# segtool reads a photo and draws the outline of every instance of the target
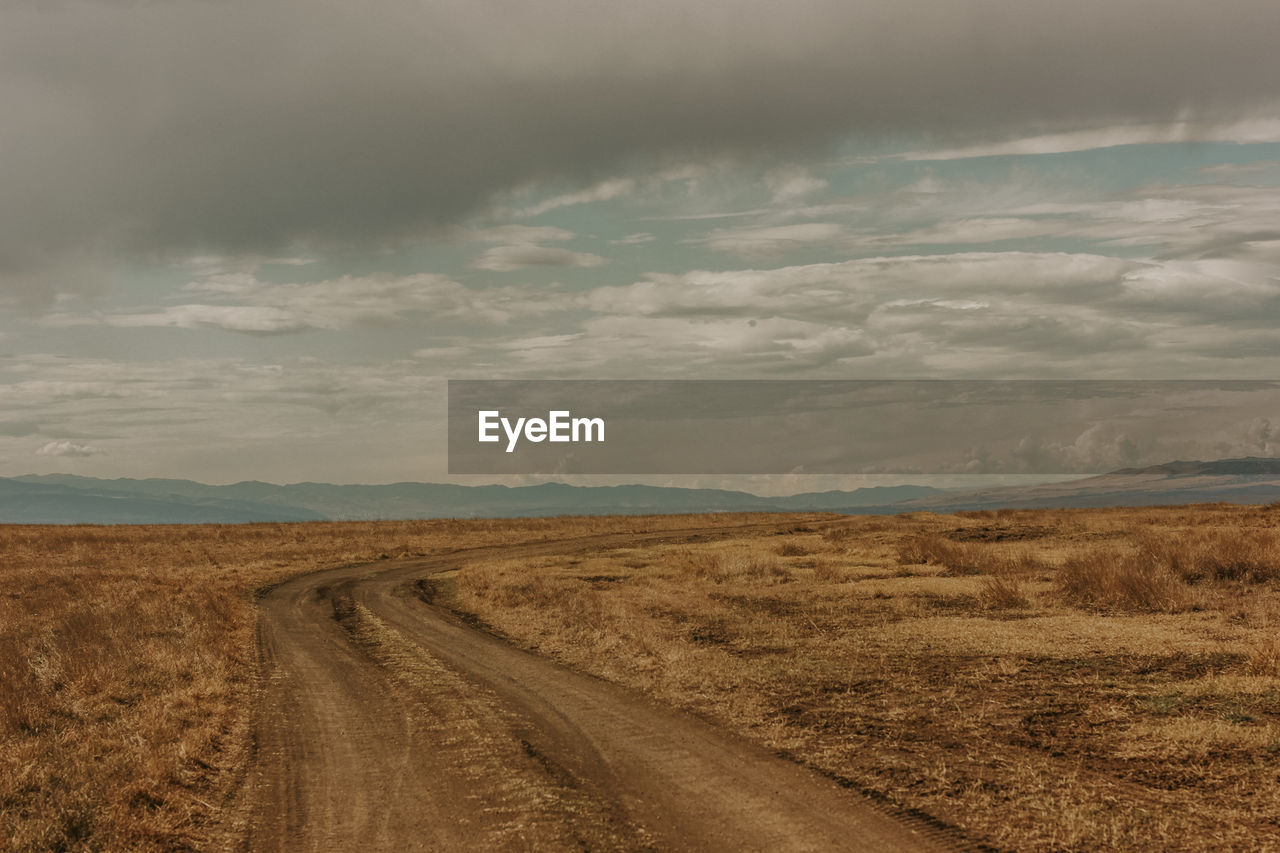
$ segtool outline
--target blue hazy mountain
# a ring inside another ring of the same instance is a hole
[[[39,479],[32,481],[0,478],[0,522],[9,523],[232,523],[321,520],[325,516],[301,507],[276,507],[230,497],[195,496],[137,493],[111,486],[112,481],[85,480],[73,486]]]
[[[798,510],[853,510],[937,494],[940,490],[921,486],[880,487],[766,498],[740,491],[635,485],[590,487],[551,483],[521,487],[410,483],[382,485],[340,485],[320,483],[275,484],[251,481],[222,486],[175,479],[125,479],[107,480],[66,475],[29,475],[0,481],[0,522],[51,523],[226,523],[264,521],[355,520],[531,516]]]
[[[1066,482],[960,492],[910,485],[763,497],[740,491],[631,485],[594,487],[550,483],[520,487],[411,483],[380,485],[342,485],[319,483],[274,484],[254,481],[219,486],[174,479],[98,479],[64,475],[32,475],[0,480],[0,523],[234,523],[268,521],[357,520],[755,511],[823,511],[853,513],[945,512],[976,509],[1141,506],[1219,502],[1262,504],[1280,501],[1280,458],[1245,458],[1198,462],[1175,462],[1144,468],[1132,468]]]

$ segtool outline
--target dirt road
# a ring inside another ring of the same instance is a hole
[[[240,849],[301,851],[448,850],[939,850],[945,844],[926,827],[896,820],[853,792],[698,720],[513,647],[430,603],[430,577],[474,559],[572,553],[650,540],[679,540],[680,531],[659,534],[615,535],[461,552],[455,555],[338,568],[296,578],[272,590],[261,602],[260,640],[266,686],[255,720],[256,754],[242,796]]]

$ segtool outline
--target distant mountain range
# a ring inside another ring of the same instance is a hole
[[[355,520],[758,511],[825,511],[861,514],[1011,508],[1134,506],[1215,502],[1264,503],[1280,501],[1280,458],[1246,458],[1203,462],[1176,462],[1140,469],[1125,469],[1094,477],[1052,484],[956,491],[909,485],[762,497],[740,491],[631,485],[596,487],[552,483],[520,487],[409,483],[382,485],[340,485],[317,483],[281,485],[252,481],[220,486],[176,479],[98,479],[64,475],[30,475],[0,480],[0,523],[236,523],[274,521]]]
[[[806,510],[851,511],[940,494],[938,489],[921,486],[891,486],[766,498],[739,491],[646,486],[583,487],[552,483],[521,487],[409,483],[382,485],[340,485],[316,483],[281,485],[252,481],[220,486],[170,479],[98,479],[64,475],[30,475],[0,480],[0,523],[236,523],[266,521],[359,520],[619,514]]]
[[[1268,504],[1280,500],[1280,459],[1249,457],[1211,461],[1179,461],[1143,468],[1122,469],[1102,475],[1060,483],[954,492],[907,500],[896,505],[894,511],[930,510],[939,512],[1002,508],[1049,508],[1165,505],[1221,502],[1241,504]]]

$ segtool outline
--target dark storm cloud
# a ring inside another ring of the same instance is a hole
[[[927,132],[936,140],[960,141],[1015,128],[1038,130],[1114,121],[1243,117],[1280,91],[1280,56],[1271,43],[1280,26],[1280,7],[1271,0],[1229,0],[1212,4],[1174,0],[1088,0],[1067,5],[1005,0],[869,0],[582,2],[574,0],[456,2],[248,0],[148,2],[119,0],[18,0],[0,13],[0,275],[13,285],[40,292],[64,285],[102,254],[269,250],[297,242],[368,244],[456,220],[499,190],[544,177],[584,183],[650,157],[745,152],[820,144],[845,133]]]

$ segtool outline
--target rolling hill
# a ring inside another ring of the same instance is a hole
[[[1180,461],[1143,468],[1131,468],[1066,482],[950,492],[926,486],[908,485],[763,497],[740,491],[632,485],[614,486],[575,486],[553,483],[516,487],[498,485],[470,486],[408,482],[382,485],[346,485],[315,483],[280,485],[254,481],[219,486],[178,479],[98,479],[66,475],[30,475],[0,480],[0,523],[236,523],[269,521],[352,520],[763,511],[828,511],[861,514],[1020,508],[1139,506],[1219,502],[1266,503],[1280,501],[1280,459],[1254,457],[1211,461]]]
[[[935,494],[940,490],[919,486],[882,487],[766,498],[739,491],[634,485],[589,487],[550,483],[521,487],[412,483],[380,485],[343,485],[312,483],[281,485],[252,481],[226,485],[209,485],[187,480],[159,479],[128,479],[106,480],[65,475],[29,475],[0,481],[0,522],[51,523],[224,523],[270,521],[411,519],[446,517],[495,517],[793,510],[850,510]]]

